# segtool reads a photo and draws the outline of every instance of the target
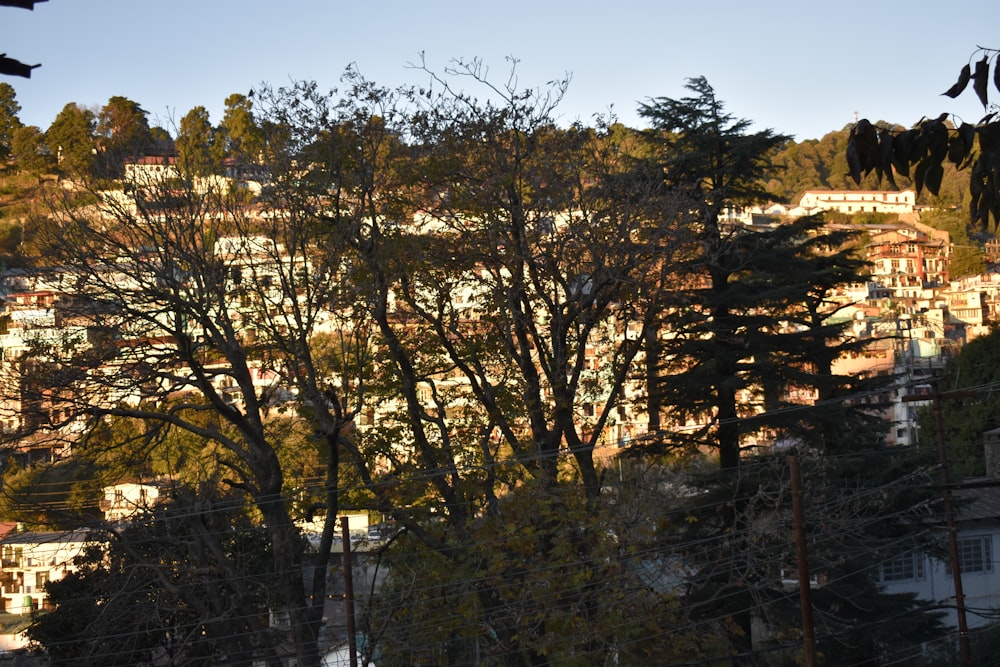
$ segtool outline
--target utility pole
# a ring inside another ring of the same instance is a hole
[[[340,520],[342,530],[345,601],[346,629],[348,637],[349,657],[351,667],[357,667],[357,643],[355,623],[353,584],[353,569],[351,553],[349,526],[349,518],[341,515]]]
[[[932,397],[932,405],[939,462],[942,497],[944,504],[949,544],[949,548],[959,633],[960,654],[962,667],[972,667],[972,660],[959,553],[957,535],[946,444],[945,443],[942,410],[942,400],[977,396],[974,392],[962,391],[949,392],[942,394],[935,382]],[[907,395],[902,397],[903,402],[926,401],[928,396],[920,395]]]
[[[817,667],[817,657],[812,610],[804,515],[801,499],[801,480],[798,457],[793,455],[787,458],[790,469],[793,512],[793,525],[795,536],[802,624],[802,628],[806,667]]]

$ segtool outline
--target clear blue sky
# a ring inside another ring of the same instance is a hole
[[[220,121],[225,97],[234,92],[245,93],[263,81],[278,86],[297,80],[316,81],[324,90],[335,87],[344,69],[353,62],[367,78],[386,86],[424,82],[427,76],[406,67],[424,52],[431,68],[441,69],[453,58],[481,57],[496,76],[506,76],[506,56],[517,57],[520,85],[534,87],[569,73],[573,79],[560,111],[563,121],[583,120],[612,108],[623,123],[641,127],[635,108],[650,97],[683,97],[686,78],[704,75],[733,115],[802,139],[818,138],[861,117],[907,124],[947,111],[975,123],[984,113],[971,91],[955,102],[942,96],[978,46],[1000,47],[1000,2],[956,0],[945,3],[887,0],[824,2],[794,0],[675,2],[671,0],[477,1],[205,0],[48,0],[31,11],[0,7],[0,51],[29,64],[42,63],[29,79],[2,77],[15,88],[22,122],[46,129],[66,102],[98,108],[116,94],[132,99],[149,112],[151,122],[171,130],[193,106],[206,106],[214,123]]]

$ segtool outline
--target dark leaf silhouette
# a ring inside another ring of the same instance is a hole
[[[893,165],[897,173],[909,178],[911,160],[911,153],[913,145],[915,130],[906,130],[896,135],[893,139]]]
[[[858,154],[857,143],[853,132],[849,139],[846,150],[846,156],[849,174],[856,184],[860,184],[861,179],[860,160]]]
[[[878,134],[879,163],[875,170],[880,181],[883,175],[894,189],[899,189],[894,179],[893,158],[893,138],[891,132],[885,129],[881,129]]]
[[[994,85],[997,90],[1000,91],[1000,57],[998,57],[994,65]]]
[[[970,64],[966,64],[962,69],[959,78],[957,82],[943,94],[952,98],[955,98],[962,93],[968,84],[971,77],[971,68]]]
[[[981,60],[976,63],[975,72],[973,76],[973,88],[984,107],[988,107],[988,96],[989,66],[988,57],[984,56]]]
[[[968,155],[968,151],[960,136],[956,135],[949,140],[948,149],[948,160],[954,165],[959,166],[965,159]]]
[[[33,65],[28,65],[12,58],[6,57],[6,54],[0,54],[0,74],[5,74],[14,76],[18,76],[26,78],[30,78],[32,70],[40,66],[39,64]]]
[[[924,179],[924,184],[931,193],[936,196],[938,195],[942,181],[944,172],[942,164],[937,161],[930,161],[927,167]]]

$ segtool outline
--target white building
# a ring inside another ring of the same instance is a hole
[[[100,503],[100,508],[103,512],[105,520],[110,523],[119,523],[131,520],[142,514],[151,510],[160,502],[161,491],[159,485],[130,482],[112,485],[104,488],[104,497]]]
[[[812,190],[805,192],[800,199],[797,212],[806,215],[823,211],[834,211],[847,214],[867,212],[898,214],[913,214],[915,207],[915,194],[914,190],[894,191]]]
[[[74,569],[73,561],[83,550],[86,544],[93,541],[88,530],[37,532],[18,532],[10,534],[0,542],[0,555],[2,559],[2,569],[0,573],[0,602],[3,612],[14,614],[27,614],[47,606],[46,582],[60,579]]]

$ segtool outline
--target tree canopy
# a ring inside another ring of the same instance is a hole
[[[851,177],[859,184],[862,177],[871,173],[895,186],[895,174],[911,177],[918,191],[925,189],[936,195],[941,191],[946,164],[969,169],[969,213],[971,222],[994,233],[1000,221],[1000,122],[991,111],[976,124],[960,120],[951,123],[949,113],[924,118],[908,129],[878,126],[867,119],[860,119],[851,129],[846,154]],[[970,83],[985,112],[990,108],[989,93],[991,85],[1000,93],[1000,50],[979,47],[961,68],[957,81],[942,94],[952,98],[962,95]]]

